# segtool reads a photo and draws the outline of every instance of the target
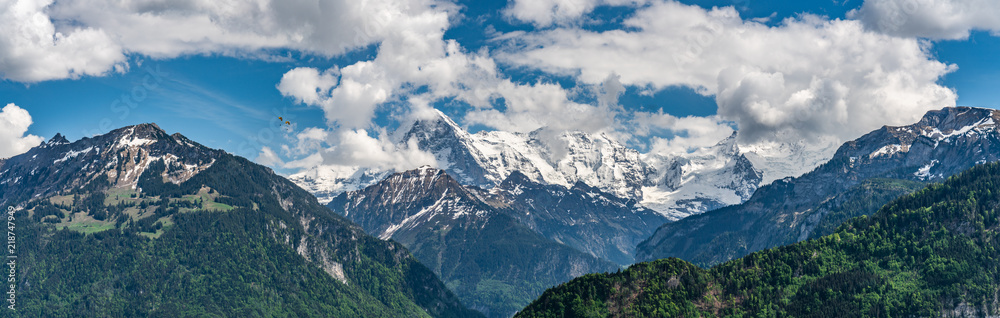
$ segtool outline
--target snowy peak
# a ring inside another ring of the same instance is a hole
[[[67,144],[71,143],[60,133],[58,133],[43,145],[48,146],[50,147],[53,146]]]
[[[378,182],[361,190],[345,192],[332,199],[328,206],[335,211],[355,221],[369,232],[383,239],[388,239],[398,235],[407,235],[412,231],[421,231],[431,224],[456,221],[461,218],[483,218],[493,213],[492,209],[477,198],[443,170],[424,166],[417,169],[393,174]]]
[[[577,182],[582,182],[624,198],[635,199],[642,198],[641,189],[644,177],[651,169],[639,159],[639,153],[626,147],[604,134],[593,135],[578,131],[553,132],[542,129],[526,134],[494,131],[477,133],[475,146],[480,149],[501,179],[517,170],[533,181],[570,187]]]
[[[644,156],[645,161],[656,169],[648,176],[643,191],[643,204],[662,213],[669,218],[676,220],[691,215],[729,205],[739,204],[748,199],[758,187],[762,179],[762,172],[758,169],[742,154],[736,142],[737,134],[735,133],[711,147],[699,149],[691,153],[671,156],[654,154]]]
[[[444,114],[435,109],[432,117],[414,120],[400,128],[397,132],[396,142],[405,142],[413,138],[420,140],[426,140],[443,137],[448,138],[465,139],[469,139],[469,134],[456,123]]]
[[[1000,111],[990,109],[963,107],[949,107],[941,110],[928,112],[920,121],[912,125],[895,127],[885,126],[853,141],[848,142],[840,147],[831,162],[843,162],[848,170],[868,169],[869,166],[881,166],[893,164],[903,167],[908,176],[900,175],[894,176],[900,178],[926,180],[939,179],[955,173],[973,164],[996,161],[1000,150],[1000,134],[997,130],[996,124],[1000,117]]]
[[[18,182],[33,182],[33,187],[20,187],[31,191],[30,196],[41,196],[91,185],[99,187],[135,187],[139,178],[153,162],[162,161],[167,168],[162,172],[163,179],[176,183],[180,183],[211,166],[222,152],[199,145],[178,134],[168,135],[155,124],[143,124],[117,129],[105,134],[70,142],[59,133],[48,142],[25,153],[3,162],[3,168],[0,172],[0,189]],[[15,176],[31,175],[31,180],[19,180]],[[20,192],[18,199],[30,194]]]
[[[435,110],[436,116],[430,119],[416,120],[407,127],[400,128],[405,132],[400,135],[398,141],[403,144],[415,141],[420,150],[428,152],[434,155],[441,168],[447,171],[457,179],[464,184],[486,187],[491,187],[500,182],[502,178],[493,173],[493,168],[486,162],[482,153],[475,147],[471,135],[449,118],[439,111]]]
[[[677,157],[649,157],[625,146],[604,133],[593,134],[580,131],[555,131],[543,128],[529,133],[486,131],[470,134],[441,112],[436,111],[432,116],[403,125],[394,134],[394,140],[402,145],[416,145],[420,150],[434,155],[441,169],[461,184],[488,189],[495,187],[516,172],[533,182],[570,188],[579,182],[624,199],[647,202],[666,215],[676,218],[706,211],[710,208],[742,202],[760,183],[760,174],[747,159],[740,156],[735,134],[711,147]],[[321,202],[328,202],[338,193],[361,189],[394,172],[352,167],[322,167],[292,175],[289,179],[316,195]],[[669,194],[682,187],[697,189],[678,194]],[[683,208],[675,208],[677,200],[685,200]],[[646,193],[646,187],[652,187],[653,195]]]

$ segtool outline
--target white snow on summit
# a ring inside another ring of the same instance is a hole
[[[519,171],[534,182],[572,187],[578,181],[622,198],[633,199],[672,219],[676,219],[723,206],[741,203],[760,185],[760,171],[741,154],[734,135],[715,146],[680,155],[644,155],[621,144],[606,134],[593,134],[577,131],[554,132],[542,129],[529,133],[486,131],[470,134],[442,113],[436,112],[437,117],[404,124],[394,135],[394,142],[415,143],[420,150],[434,155],[442,169],[462,184],[477,186],[488,189],[500,183],[514,171]],[[320,202],[327,203],[340,193],[364,188],[397,171],[352,167],[320,166],[291,175],[289,179],[317,196]]]
[[[831,140],[827,140],[814,145],[809,145],[802,143],[790,143],[765,141],[739,146],[742,154],[752,162],[754,166],[763,172],[762,184],[767,184],[786,177],[797,177],[811,171],[832,158],[841,143]]]

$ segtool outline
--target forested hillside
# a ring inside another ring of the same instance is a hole
[[[637,264],[619,273],[587,275],[549,290],[516,317],[659,317],[726,316],[831,317],[984,316],[1000,314],[1000,219],[1000,163],[977,167],[889,203],[872,216],[851,219],[830,235],[783,247],[760,251],[706,270],[675,258]]]

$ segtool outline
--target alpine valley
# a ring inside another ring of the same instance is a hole
[[[350,317],[482,317],[480,313],[466,308],[434,273],[415,259],[403,245],[367,235],[364,230],[320,204],[313,196],[267,168],[218,150],[209,149],[178,134],[169,135],[153,124],[142,124],[71,142],[59,135],[23,154],[0,161],[0,205],[15,207],[8,224],[16,237],[16,272],[11,283],[17,285],[16,311],[3,310],[23,317],[140,316],[186,317],[191,316],[272,317],[307,316]]]

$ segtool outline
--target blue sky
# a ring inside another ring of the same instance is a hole
[[[910,123],[926,110],[955,104],[993,108],[1000,104],[994,88],[1000,81],[1000,37],[994,35],[1000,27],[976,16],[999,13],[997,5],[984,5],[975,10],[945,0],[922,0],[916,9],[895,8],[903,0],[727,1],[628,1],[614,0],[536,1],[544,13],[517,1],[412,1],[387,2],[393,19],[378,19],[379,9],[339,22],[314,22],[339,19],[351,2],[329,1],[330,7],[319,11],[267,8],[239,8],[274,16],[272,25],[283,26],[286,18],[301,24],[284,34],[262,24],[261,28],[225,29],[246,22],[206,4],[149,12],[124,7],[97,13],[82,9],[89,1],[9,8],[1,30],[32,27],[57,39],[32,42],[6,31],[0,40],[0,105],[13,104],[29,113],[33,123],[24,130],[15,123],[0,140],[0,157],[16,154],[15,142],[62,133],[72,140],[131,124],[155,122],[170,133],[178,132],[204,144],[266,163],[287,174],[316,165],[347,164],[346,159],[329,159],[336,148],[352,143],[344,137],[363,128],[370,138],[364,139],[386,153],[400,150],[384,144],[382,133],[426,107],[438,108],[472,130],[493,129],[527,131],[544,127],[609,132],[642,151],[683,151],[710,145],[738,128],[748,144],[765,141],[789,142],[789,137],[843,141],[880,125]],[[774,57],[789,56],[791,68],[769,59],[770,51],[726,52],[732,48],[753,48],[734,32],[747,32],[777,41]],[[655,15],[690,9],[706,31],[656,24]],[[683,55],[666,49],[690,39],[691,68],[662,68],[657,53]],[[796,106],[800,115],[815,112],[821,121],[826,107],[836,108],[848,123],[812,124],[808,118],[791,121],[775,114],[791,113]],[[781,46],[786,41],[831,42],[829,59],[792,44]],[[190,30],[188,20],[204,16],[220,20],[219,32]],[[865,95],[897,102],[872,116],[862,111]],[[114,22],[143,14],[167,16],[168,22],[128,25]],[[51,26],[13,19],[17,10],[49,15]],[[942,25],[939,31],[919,28],[956,15],[968,15],[969,25]],[[884,73],[886,81],[903,77],[902,83],[873,88],[856,80]],[[839,102],[797,102],[795,90],[810,96],[828,94]],[[293,70],[313,70],[318,76],[292,81]],[[368,89],[356,95],[346,88],[349,79]],[[164,30],[165,36],[140,36],[142,28]],[[53,32],[78,39],[75,44],[60,43]],[[428,44],[430,49],[413,54],[407,45]],[[282,129],[275,117],[291,118],[292,127]],[[737,72],[738,84],[725,83],[726,74]],[[560,118],[559,112],[579,112],[579,118]],[[365,65],[375,65],[348,75],[345,71]],[[303,93],[311,90],[320,94],[311,101]],[[307,132],[323,135],[310,144]],[[611,119],[591,123],[589,119],[603,116]],[[737,12],[738,18],[725,17],[725,12]],[[450,42],[458,53],[445,52]],[[611,88],[622,85],[620,96]],[[652,42],[676,37],[660,45]]]

